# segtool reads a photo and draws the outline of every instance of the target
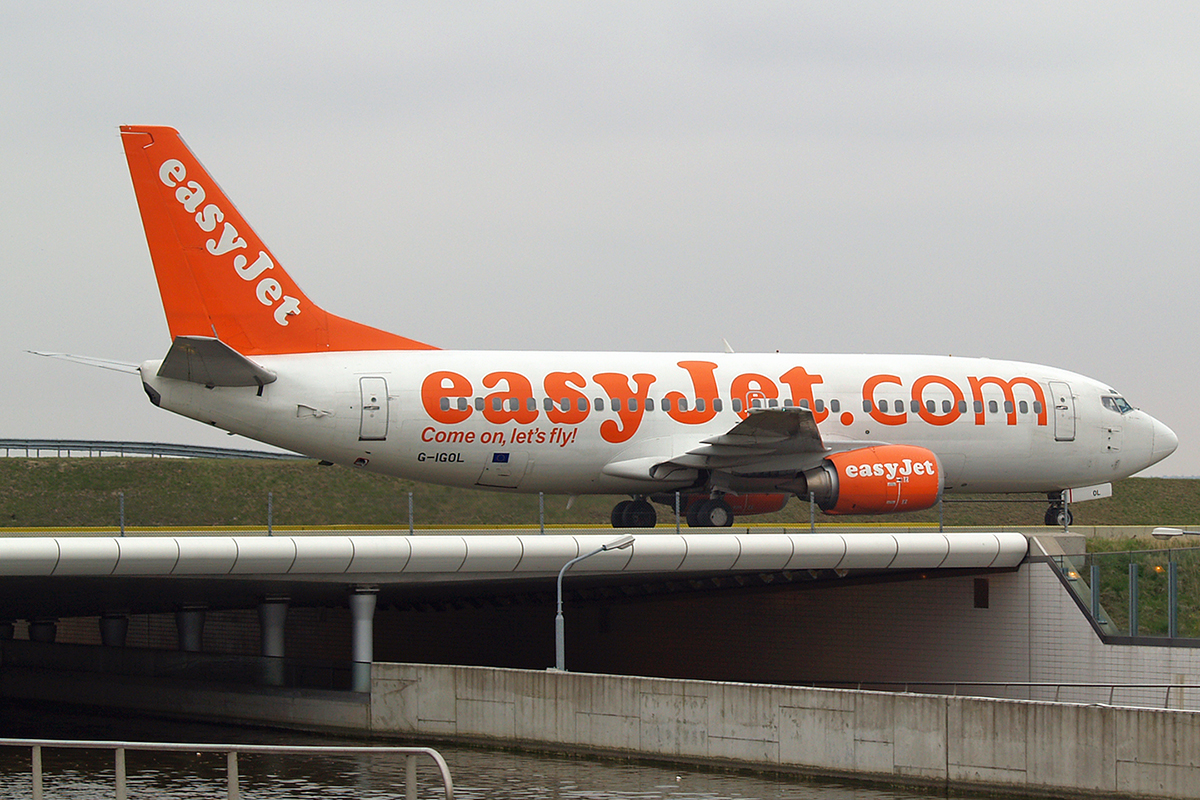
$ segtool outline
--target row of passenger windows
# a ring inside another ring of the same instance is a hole
[[[949,414],[954,408],[954,403],[947,398],[941,401],[939,413],[937,401],[925,400],[925,410],[932,414]],[[878,404],[879,411],[886,413],[902,413],[905,409],[905,402],[899,399],[891,401],[889,410],[889,400],[881,399]],[[1021,414],[1029,414],[1030,404],[1024,400],[1017,402],[1014,410],[1014,402],[1006,400],[1003,404],[1004,413],[1013,413],[1015,409]],[[986,404],[988,413],[998,413],[1001,405],[995,400],[989,400]],[[973,409],[975,413],[983,413],[985,404],[982,400],[974,400]],[[965,414],[968,410],[967,400],[958,400],[957,409],[960,414]],[[918,413],[921,409],[920,402],[914,399],[909,402],[911,412]],[[1042,404],[1035,400],[1032,404],[1033,413],[1042,414]],[[866,413],[872,410],[871,400],[863,400],[863,409]]]
[[[590,403],[586,398],[576,397],[573,404],[570,398],[554,399],[544,397],[542,404],[545,411],[571,412],[572,404],[578,412],[605,411],[606,401],[613,411],[639,411],[639,398],[594,398]],[[533,398],[505,398],[493,397],[491,403],[493,411],[519,411],[523,403],[527,411],[537,411],[537,400]],[[883,413],[903,413],[905,401],[881,399],[878,403],[878,410]],[[750,401],[749,408],[780,408],[780,400],[759,398]],[[468,398],[460,397],[453,403],[457,410],[466,412],[472,403]],[[664,397],[657,406],[664,412],[673,411],[672,399]],[[941,414],[949,414],[954,408],[952,400],[941,400]],[[937,401],[927,400],[924,405],[928,413],[939,414]],[[486,398],[474,397],[473,402],[475,410],[482,411],[486,409]],[[827,405],[823,399],[815,399],[812,409],[819,413],[825,411]],[[655,398],[645,398],[644,410],[650,412],[657,410]],[[840,400],[834,399],[828,402],[829,411],[836,414],[841,410]],[[695,411],[707,411],[706,399],[697,398],[694,405]],[[451,411],[451,398],[442,397],[439,403],[442,411]],[[991,399],[987,404],[988,413],[999,413],[999,402]],[[1029,413],[1029,403],[1022,399],[1015,407],[1022,414]],[[743,411],[743,400],[735,397],[731,403],[734,412]],[[685,412],[690,409],[687,398],[679,398],[678,411]],[[723,402],[719,397],[712,400],[712,409],[717,412],[723,411]],[[964,399],[957,402],[959,414],[966,414],[969,406]],[[975,413],[984,413],[984,402],[976,399],[973,404]],[[1014,413],[1013,401],[1003,401],[1004,413]],[[910,410],[917,414],[922,407],[916,399],[910,401]],[[1034,401],[1032,405],[1034,414],[1042,414],[1042,403]],[[864,413],[872,411],[872,401],[864,400],[862,404]],[[782,401],[783,409],[796,406],[790,398]],[[807,399],[799,401],[798,407],[807,410],[811,407]]]

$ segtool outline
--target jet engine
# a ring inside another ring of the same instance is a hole
[[[926,509],[935,505],[943,492],[944,478],[937,456],[928,449],[910,445],[882,445],[835,453],[826,456],[819,466],[808,470],[784,487],[805,499],[812,493],[817,504],[826,514],[878,514]]]

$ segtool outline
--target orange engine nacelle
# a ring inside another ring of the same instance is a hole
[[[805,491],[796,493],[804,497],[811,492],[822,511],[829,514],[877,514],[927,509],[935,505],[942,494],[944,479],[940,464],[935,454],[925,448],[909,445],[884,445],[830,454],[819,466],[804,473]]]

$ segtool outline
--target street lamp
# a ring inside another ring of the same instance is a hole
[[[597,549],[568,561],[559,571],[557,579],[557,611],[555,624],[556,644],[556,670],[565,672],[565,647],[564,636],[565,624],[563,614],[562,585],[564,575],[571,566],[585,559],[606,551],[630,548],[636,539],[632,534],[627,534],[602,545]]]
[[[1190,531],[1177,528],[1167,527],[1157,527],[1152,530],[1152,536],[1159,539],[1166,540],[1185,535],[1195,535],[1200,536],[1200,532],[1194,531]]]

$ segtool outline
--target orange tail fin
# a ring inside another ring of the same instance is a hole
[[[171,336],[215,337],[244,355],[363,350],[436,349],[431,346],[329,314],[308,300],[184,143],[174,128],[153,126],[121,126],[122,138]]]

